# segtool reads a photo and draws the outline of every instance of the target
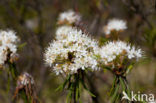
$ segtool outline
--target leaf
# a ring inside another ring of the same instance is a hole
[[[76,81],[77,79],[76,88],[76,100],[77,102],[80,97],[80,88],[79,90],[80,86],[79,88],[79,82],[80,82],[78,77],[77,75]]]
[[[123,91],[127,90],[126,89],[125,83],[124,82],[121,77],[119,78],[120,80]]]
[[[26,41],[25,43],[23,43],[18,46],[18,50],[20,50],[25,46],[27,45]]]
[[[15,72],[14,68],[11,68],[11,73],[13,78],[16,78],[15,73]]]
[[[127,93],[130,98],[131,96],[131,92],[129,86],[127,84]]]
[[[114,88],[116,83],[117,77],[115,77],[113,81],[113,82],[109,95],[112,96],[114,92]]]
[[[62,91],[65,87],[67,84],[68,83],[69,83],[71,76],[69,75],[63,84],[61,84],[57,89],[56,87],[55,92],[60,91]]]
[[[132,64],[128,66],[126,73],[127,75],[130,71],[131,69],[132,71],[133,65],[134,64]]]
[[[57,88],[56,87],[55,92],[62,91],[63,89],[63,84],[61,85]]]
[[[93,97],[96,97],[93,93],[92,94],[82,80],[81,83],[86,91]]]
[[[87,89],[86,89],[89,94],[93,97],[97,97]]]
[[[70,81],[71,75],[69,75],[63,84],[63,86],[64,88],[69,81]]]
[[[7,93],[9,93],[10,89],[10,85],[11,79],[10,75],[8,75],[8,79],[7,86]]]
[[[70,102],[72,99],[72,91],[69,91],[69,92],[66,99],[66,103],[70,103]]]
[[[78,100],[79,96],[79,88],[77,86],[76,91],[76,102]]]
[[[120,85],[118,83],[115,89],[114,93],[111,99],[112,103],[114,102],[116,97],[117,97],[117,95],[119,88]]]

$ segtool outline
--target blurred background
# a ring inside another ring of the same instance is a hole
[[[127,21],[128,28],[120,35],[120,39],[127,41],[141,48],[144,52],[144,58],[133,68],[131,72],[128,76],[128,80],[130,85],[131,90],[138,92],[139,91],[142,93],[151,93],[156,95],[156,0],[0,0],[0,29],[6,30],[7,29],[11,29],[15,31],[20,38],[22,43],[26,44],[19,52],[19,60],[16,62],[17,68],[20,73],[27,72],[31,74],[34,78],[35,82],[35,90],[38,97],[41,103],[65,103],[66,91],[62,92],[55,92],[55,90],[63,81],[62,76],[57,76],[53,73],[49,67],[46,67],[43,57],[43,54],[50,41],[54,39],[57,26],[57,19],[60,12],[66,11],[70,9],[74,10],[82,15],[82,23],[79,24],[90,33],[93,37],[97,39],[103,44],[105,36],[103,32],[103,26],[107,24],[108,20],[114,18],[122,19]],[[113,75],[107,71],[97,71],[90,79],[94,82],[92,88],[96,93],[100,103],[109,103],[109,97],[108,92],[110,91],[111,85],[113,81]],[[15,87],[10,86],[10,91],[7,90],[8,86],[8,76],[6,70],[0,70],[0,103],[11,103],[12,97]],[[91,99],[89,95],[84,92],[82,98],[85,103],[91,103]],[[18,103],[23,103],[21,99]]]

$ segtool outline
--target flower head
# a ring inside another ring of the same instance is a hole
[[[0,31],[0,65],[3,65],[7,60],[8,59],[14,59],[11,57],[16,57],[14,56],[18,54],[16,54],[17,48],[17,46],[16,45],[19,40],[19,38],[15,35],[16,33],[10,30],[8,31]]]
[[[125,29],[127,29],[126,22],[122,20],[115,19],[111,19],[113,20],[110,20],[106,26],[104,26],[104,31],[106,35],[109,35],[113,30],[117,31],[121,31]]]
[[[32,76],[29,74],[25,72],[26,73],[24,73],[18,77],[17,84],[18,86],[22,85],[25,86],[31,84],[33,85],[34,84],[34,80]]]
[[[85,70],[87,68],[91,68],[91,70],[95,70],[99,68],[97,66],[98,64],[96,58],[97,51],[98,47],[97,42],[89,37],[80,30],[79,30],[75,28],[71,28],[70,32],[67,32],[66,36],[67,37],[62,40],[59,40],[53,41],[47,49],[45,53],[45,59],[46,63],[50,66],[53,66],[54,70],[56,73],[57,74],[62,73],[66,74],[70,74],[77,73],[79,69]]]
[[[72,10],[67,10],[69,11],[64,12],[59,15],[58,24],[73,24],[80,21],[81,20],[81,16],[77,13]]]
[[[60,26],[62,27],[58,27],[58,29],[56,31],[56,39],[58,40],[62,40],[66,38],[67,38],[68,34],[73,30],[73,27],[69,26]]]
[[[142,57],[142,53],[141,49],[137,49],[133,46],[131,46],[131,45],[121,41],[115,41],[113,42],[109,42],[104,46],[100,49],[100,55],[102,59],[102,63],[103,61],[105,65],[110,65],[114,66],[115,65],[122,64],[123,61],[127,59],[131,60],[132,59],[137,59],[141,57]]]
[[[24,91],[28,99],[30,99],[31,96],[33,102],[34,103],[34,101],[38,100],[36,99],[36,95],[34,85],[34,81],[33,77],[29,74],[25,72],[19,76],[17,80],[17,84],[16,89],[14,95],[13,99],[14,98],[15,99],[21,91]]]

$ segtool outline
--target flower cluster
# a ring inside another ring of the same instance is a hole
[[[34,89],[34,80],[32,76],[26,72],[25,72],[19,76],[17,80],[17,84],[16,89],[14,95],[14,97],[12,98],[16,99],[17,97],[20,93],[20,92],[24,90],[25,94],[29,101],[29,98],[31,101],[30,96],[32,98],[32,102],[35,103],[37,103],[33,101],[35,100],[36,102],[36,98],[35,94],[36,96]]]
[[[71,30],[72,32],[73,27],[69,26],[61,26],[57,28],[59,29],[56,30],[56,37],[54,37],[58,40],[61,40],[66,39],[68,35],[66,35],[70,33]]]
[[[60,14],[58,20],[58,24],[73,24],[79,22],[81,20],[81,16],[77,13],[72,10],[69,10]]]
[[[122,20],[115,19],[111,19],[113,20],[110,20],[106,26],[104,26],[104,31],[106,35],[109,35],[112,31],[116,30],[114,31],[121,31],[125,29],[127,29],[126,22]]]
[[[34,80],[32,76],[29,74],[25,72],[26,73],[24,73],[18,77],[17,84],[17,86],[22,86],[20,85],[25,86],[30,84],[34,84]]]
[[[4,65],[5,62],[9,59],[9,60],[13,60],[14,58],[17,54],[16,55],[17,47],[16,45],[19,40],[19,38],[15,35],[16,33],[10,30],[8,31],[0,31],[0,64],[1,66]]]
[[[102,62],[104,62],[105,65],[110,65],[114,66],[115,64],[117,65],[127,59],[131,60],[132,59],[137,59],[141,57],[142,57],[142,53],[141,49],[137,49],[133,46],[130,45],[130,44],[120,41],[116,41],[112,42],[109,42],[101,48],[99,52],[102,59],[101,58]]]
[[[84,33],[76,28],[72,27],[60,27],[59,34],[65,35],[65,38],[60,40],[61,36],[58,36],[58,40],[51,42],[45,53],[45,60],[48,65],[53,66],[55,72],[58,74],[62,73],[69,74],[77,73],[79,69],[85,70],[87,68],[91,68],[91,70],[97,70],[98,68],[98,64],[96,58],[97,51],[98,47],[97,42],[89,37]],[[65,32],[64,32],[64,28],[66,29]],[[62,29],[63,31],[61,31]]]
[[[117,41],[109,42],[102,47],[101,48],[99,47],[97,42],[86,35],[83,31],[76,28],[77,27],[72,27],[72,25],[64,25],[59,27],[56,31],[56,34],[55,41],[53,41],[47,49],[45,53],[45,60],[48,65],[53,67],[53,68],[57,75],[61,73],[66,74],[72,74],[77,73],[79,69],[85,70],[87,68],[91,68],[91,70],[97,70],[102,62],[105,66],[110,66],[111,68],[119,64],[125,60],[137,59],[141,57],[142,53],[141,49],[137,49],[133,46],[131,46],[131,45],[121,41]],[[109,21],[109,22],[105,27],[105,34],[109,34],[113,31],[119,31],[123,30],[127,28],[126,23],[125,21],[116,19],[113,19]],[[59,22],[68,22],[68,24],[71,24],[79,21],[80,19],[80,15],[79,15],[74,12],[70,10],[59,15]]]

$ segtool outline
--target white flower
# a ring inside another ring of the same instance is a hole
[[[12,56],[16,55],[17,47],[16,45],[19,40],[19,38],[15,35],[16,33],[10,30],[8,31],[0,31],[0,65],[3,65],[7,59],[8,54],[9,52],[11,57]]]
[[[61,40],[67,38],[67,33],[68,35],[71,30],[72,32],[73,27],[69,26],[60,26],[62,27],[58,27],[58,29],[56,31],[56,37],[54,37],[58,40]]]
[[[72,24],[80,21],[81,20],[81,16],[77,13],[72,10],[68,10],[68,11],[61,13],[59,16],[58,22],[61,23],[68,22],[66,23]]]
[[[91,68],[91,70],[97,70],[98,68],[98,63],[95,56],[97,53],[98,47],[97,42],[89,37],[80,30],[78,30],[75,28],[71,28],[71,31],[69,32],[67,32],[66,37],[65,39],[53,41],[47,49],[45,53],[45,59],[46,63],[50,66],[53,66],[53,68],[57,75],[58,74],[62,73],[66,74],[70,74],[77,73],[79,69],[85,70],[87,68]]]
[[[112,32],[111,31],[115,30],[118,31],[122,30],[127,29],[126,21],[116,19],[111,19],[113,20],[109,20],[108,24],[105,26],[104,27],[104,31],[106,35],[108,35]]]
[[[0,47],[0,65],[4,64],[5,60],[6,62],[7,56],[7,51],[4,49],[6,48]]]
[[[128,60],[133,59],[137,59],[141,57],[142,57],[142,53],[141,49],[137,49],[133,46],[131,46],[131,45],[121,41],[116,41],[112,42],[109,42],[100,49],[100,52],[99,52],[103,62],[107,65],[107,64],[111,63],[116,60],[117,62],[118,60],[116,59],[121,59],[122,56],[124,59],[130,59]]]

